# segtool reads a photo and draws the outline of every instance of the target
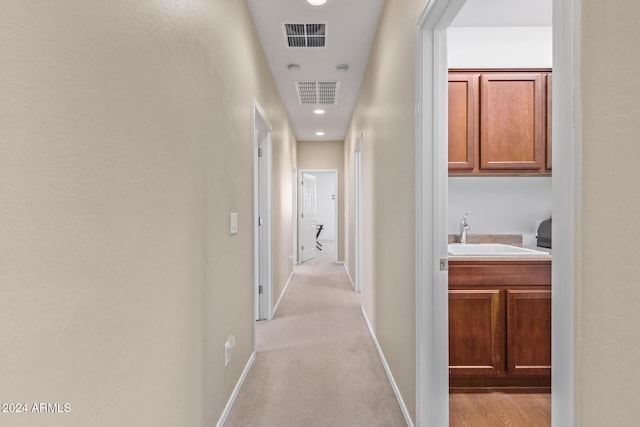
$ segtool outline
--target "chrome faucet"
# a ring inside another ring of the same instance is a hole
[[[459,241],[462,245],[467,243],[467,232],[472,228],[468,225],[467,221],[467,218],[470,214],[470,212],[467,212],[460,221],[460,230]]]

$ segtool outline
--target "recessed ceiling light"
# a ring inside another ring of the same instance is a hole
[[[292,72],[298,71],[302,68],[301,67],[299,64],[292,63],[287,66],[287,69],[290,71],[294,71]]]
[[[312,111],[316,114],[320,115],[325,113],[325,110],[321,109],[315,109],[317,110]]]
[[[316,132],[316,136],[324,136],[325,134],[325,133],[321,131],[317,131],[319,132]]]
[[[336,70],[338,71],[345,72],[349,69],[349,65],[345,64],[340,64],[336,65]]]
[[[319,6],[325,4],[327,0],[307,0],[308,3],[315,6]]]

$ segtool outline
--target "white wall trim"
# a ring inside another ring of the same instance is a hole
[[[343,262],[342,264],[350,282],[354,291],[357,291],[354,280],[353,279],[345,263]]]
[[[223,411],[215,427],[222,427],[224,424],[236,399],[240,389],[245,380],[248,373],[255,359],[255,351],[254,351],[247,362],[243,371]]]
[[[281,302],[285,295],[292,280],[294,274],[295,273],[291,272],[285,285],[273,309],[273,317],[274,319],[277,313],[277,310]]]
[[[408,410],[405,404],[401,394],[382,350],[365,311],[361,305],[361,311],[370,333],[373,342],[392,388],[401,410],[408,427],[414,427],[414,425]]]
[[[581,178],[582,154],[580,140],[581,121],[580,68],[579,54],[580,50],[580,0],[553,0],[553,117],[552,140],[562,142],[553,144],[553,175],[552,184],[553,206],[552,319],[552,399],[551,424],[555,427],[570,427],[582,424],[577,409],[577,379],[576,370],[579,363],[579,352],[576,348],[576,338],[580,336],[579,325],[580,314],[577,295],[580,278]]]
[[[428,0],[417,24],[416,57],[416,155],[415,176],[416,206],[416,275],[416,426],[449,426],[448,366],[448,272],[439,270],[439,260],[447,257],[447,131],[447,85],[448,77],[446,31],[466,0]]]
[[[298,171],[295,165],[292,169],[292,213],[293,211],[292,220],[292,244],[291,267],[298,265],[298,216]]]

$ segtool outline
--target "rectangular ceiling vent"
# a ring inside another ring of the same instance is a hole
[[[298,95],[298,100],[301,105],[336,105],[339,86],[339,81],[302,81],[300,82],[296,82],[296,87]]]
[[[283,23],[283,29],[286,43],[288,47],[326,47],[326,23]]]

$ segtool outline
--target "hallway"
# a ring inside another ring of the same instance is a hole
[[[402,426],[406,425],[371,338],[360,308],[360,295],[354,292],[342,265],[334,264],[328,257],[318,257],[295,268],[292,281],[273,321],[258,322],[256,326],[256,357],[226,422],[226,427],[319,426]]]

